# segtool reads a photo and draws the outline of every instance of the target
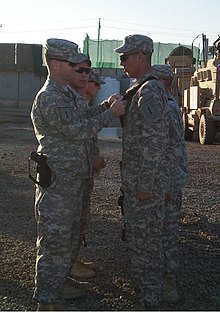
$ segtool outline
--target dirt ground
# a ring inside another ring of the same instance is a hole
[[[0,257],[0,311],[36,311],[36,306],[32,301],[35,252],[36,227],[33,208],[34,198],[34,186],[28,178],[27,164],[30,153],[36,149],[37,144],[34,137],[29,115],[29,109],[0,109],[0,214],[1,218],[0,233],[1,250]],[[190,175],[184,191],[182,217],[180,224],[180,254],[181,264],[179,282],[180,299],[177,304],[161,305],[161,310],[172,311],[216,311],[220,309],[220,149],[220,142],[210,146],[203,146],[196,142],[187,142]],[[87,247],[81,250],[82,257],[96,262],[99,268],[98,275],[84,286],[88,289],[85,297],[72,301],[65,302],[67,310],[102,311],[139,311],[139,304],[131,283],[127,266],[126,248],[121,238],[122,220],[120,208],[117,204],[120,186],[119,162],[121,153],[121,140],[100,139],[101,150],[107,161],[107,166],[96,181],[92,202],[92,219],[90,231],[87,240]]]

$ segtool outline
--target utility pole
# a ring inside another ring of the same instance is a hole
[[[97,64],[98,66],[99,58],[100,44],[100,30],[101,28],[100,19],[99,17],[98,30],[98,38],[97,53]]]
[[[192,58],[193,56],[193,46],[194,42],[200,35],[199,33],[193,40],[191,46],[192,54]]]

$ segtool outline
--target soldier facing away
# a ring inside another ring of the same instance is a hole
[[[98,136],[96,135],[91,141],[91,154],[93,170],[92,174],[90,178],[84,180],[83,203],[80,240],[82,245],[86,246],[86,235],[88,232],[90,222],[91,214],[91,197],[94,186],[94,178],[98,176],[102,168],[104,168],[106,164],[104,158],[100,155],[100,151],[98,141]],[[100,75],[97,69],[91,68],[88,78],[88,83],[82,88],[78,89],[78,92],[83,95],[86,102],[86,105],[90,106],[92,105],[92,101],[95,97],[100,89],[101,85],[106,83],[104,80],[100,78]],[[97,267],[95,263],[91,261],[84,261],[78,257],[77,257],[71,269],[70,276],[75,279],[84,280],[91,278],[96,276]]]
[[[173,79],[173,72],[171,67],[168,65],[157,64],[152,66],[153,71],[164,87],[168,97],[169,132],[169,146],[167,156],[168,160],[170,163],[170,175],[169,188],[165,198],[165,214],[164,221],[163,242],[165,270],[164,275],[163,296],[162,300],[169,302],[176,302],[178,299],[177,282],[179,270],[179,223],[182,201],[182,190],[186,182],[188,174],[188,165],[187,154],[184,135],[184,129],[179,106],[171,93],[171,87]]]

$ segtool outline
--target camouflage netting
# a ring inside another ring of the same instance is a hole
[[[92,62],[92,66],[98,68],[123,68],[120,66],[120,62],[118,53],[114,52],[115,48],[120,46],[124,42],[121,40],[96,40],[90,39],[88,35],[84,41],[83,49],[83,53],[89,55]],[[179,53],[181,53],[181,49],[184,53],[184,55],[189,55],[189,50],[191,53],[191,46],[184,46],[179,43],[166,43],[154,42],[154,51],[152,57],[152,64],[164,64],[166,59],[174,49],[179,49],[180,47]],[[198,53],[198,48],[193,46],[193,55],[197,57]]]

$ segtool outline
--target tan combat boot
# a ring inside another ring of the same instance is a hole
[[[168,275],[165,275],[164,280],[164,284],[162,297],[162,301],[170,303],[174,303],[178,301],[178,294],[176,281],[176,277]]]
[[[65,308],[57,304],[50,303],[49,305],[49,303],[45,303],[41,302],[42,303],[38,303],[37,311],[65,311]]]
[[[82,280],[92,278],[96,276],[95,268],[95,264],[93,262],[89,262],[85,263],[82,262],[78,259],[76,259],[76,260],[72,266],[71,270],[70,275],[71,278],[76,279]]]
[[[76,262],[80,265],[82,265],[89,269],[96,271],[97,269],[97,267],[95,263],[91,261],[90,262],[86,261],[83,261],[77,258],[75,262]]]

